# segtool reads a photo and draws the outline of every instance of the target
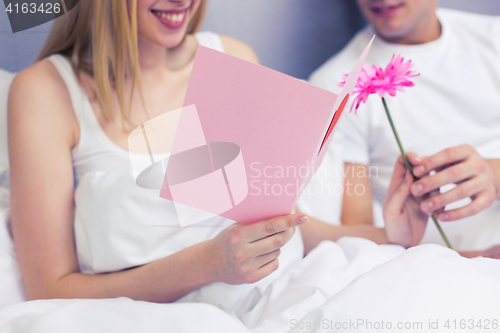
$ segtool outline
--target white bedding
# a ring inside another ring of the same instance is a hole
[[[361,238],[344,238],[336,242],[323,242],[302,261],[271,284],[263,294],[250,294],[237,311],[241,315],[237,318],[212,305],[197,303],[158,304],[134,301],[127,298],[100,300],[49,300],[25,302],[25,296],[8,224],[8,191],[0,188],[0,283],[0,332],[190,332],[253,332],[257,333],[280,332],[357,332],[384,331],[380,325],[392,325],[395,332],[398,325],[421,325],[421,329],[411,329],[406,331],[437,331],[428,327],[437,324],[440,331],[452,331],[443,326],[464,325],[468,327],[473,320],[475,327],[467,332],[483,331],[476,327],[480,319],[484,326],[487,320],[491,329],[500,318],[500,261],[486,258],[467,259],[448,249],[435,245],[422,245],[408,250],[392,245],[381,246]]]
[[[252,308],[238,318],[226,313],[212,305],[197,303],[158,304],[134,301],[127,298],[99,300],[49,300],[24,302],[0,306],[0,332],[205,332],[252,332],[259,333],[282,332],[375,332],[386,331],[379,326],[392,324],[392,331],[416,331],[420,332],[453,331],[445,328],[446,319],[453,329],[453,319],[458,326],[464,320],[484,323],[487,319],[491,328],[494,320],[500,320],[500,261],[486,258],[466,259],[452,251],[436,245],[423,245],[408,250],[392,245],[379,246],[367,240],[356,238],[344,238],[336,242],[323,242],[302,261],[274,282],[258,300],[249,296],[247,304],[252,304]],[[4,270],[0,278],[0,296],[14,286],[12,279],[17,273],[7,275]],[[2,245],[0,267],[15,268],[12,260],[6,256]],[[422,329],[397,330],[397,325],[421,325]],[[439,325],[439,330],[429,329],[430,323]],[[466,332],[483,331],[475,327]],[[368,321],[372,324],[372,329],[366,326]]]

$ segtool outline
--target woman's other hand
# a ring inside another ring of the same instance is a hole
[[[383,207],[383,211],[387,240],[391,243],[399,244],[406,247],[415,246],[420,242],[423,236],[429,216],[420,210],[420,200],[411,195],[410,190],[413,183],[413,177],[407,170],[402,157],[399,157],[396,163],[386,198]],[[413,165],[421,163],[420,157],[413,153],[407,154],[409,160]]]

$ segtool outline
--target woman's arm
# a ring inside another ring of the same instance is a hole
[[[78,127],[66,86],[56,70],[48,61],[43,61],[20,73],[15,79],[10,90],[8,120],[10,161],[12,222],[15,245],[26,290],[29,299],[48,298],[103,298],[125,296],[135,299],[158,301],[173,300],[194,289],[211,281],[206,264],[202,259],[206,244],[202,244],[151,264],[117,273],[97,275],[80,274],[77,263],[73,235],[74,205],[73,198],[74,184],[71,151],[78,140]],[[185,274],[174,274],[180,270]],[[199,274],[200,270],[208,274]]]
[[[8,112],[12,222],[15,246],[28,299],[61,298],[108,298],[125,296],[133,299],[160,302],[173,301],[195,289],[212,282],[220,281],[233,284],[253,282],[262,279],[278,268],[279,249],[292,237],[295,226],[304,221],[299,215],[291,215],[257,223],[251,226],[235,225],[228,227],[212,240],[203,242],[146,265],[114,273],[92,275],[79,273],[75,249],[73,223],[74,218],[73,173],[71,150],[78,141],[78,126],[67,89],[58,72],[49,61],[44,60],[22,72],[15,78],[10,91]]]

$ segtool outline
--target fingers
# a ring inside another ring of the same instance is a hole
[[[279,268],[279,259],[277,258],[267,263],[261,267],[257,270],[256,274],[259,278],[257,281],[269,275],[275,271]]]
[[[488,191],[484,191],[476,195],[473,199],[472,203],[464,207],[458,209],[447,211],[441,213],[436,216],[439,220],[444,221],[455,221],[466,217],[471,216],[476,214],[482,210],[488,207],[493,203],[494,199]]]
[[[291,239],[295,232],[295,228],[292,228],[262,239],[254,242],[251,244],[253,248],[254,253],[258,255],[262,255],[276,250],[282,247]]]
[[[486,250],[483,256],[486,257],[496,259],[500,259],[500,246],[496,246],[491,248],[487,250]]]
[[[475,175],[475,171],[471,168],[465,163],[461,163],[452,166],[433,175],[425,177],[414,184],[411,189],[411,193],[415,196],[421,196],[431,191],[436,190],[445,185],[449,184],[458,183],[471,177]]]
[[[248,226],[244,227],[246,240],[249,242],[253,242],[270,236],[295,227],[308,221],[307,215],[302,214],[293,214],[274,218],[265,221],[258,222]]]
[[[387,197],[392,197],[394,194],[404,181],[407,170],[403,159],[401,155],[397,160],[393,171],[390,183],[387,194]]]
[[[269,261],[265,262],[262,259],[263,264],[259,266],[254,262],[250,265],[244,268],[242,268],[239,274],[241,276],[238,280],[237,284],[248,283],[248,284],[257,282],[269,275],[275,271],[279,268],[279,262],[277,256],[275,258]]]
[[[471,259],[474,258],[482,256],[484,256],[485,251],[465,251],[463,252],[459,252],[459,254],[463,257]]]
[[[416,177],[421,177],[436,169],[448,164],[450,164],[465,160],[468,157],[473,154],[477,154],[475,149],[469,145],[462,145],[460,146],[446,149],[432,156],[423,158],[421,164],[413,170]]]
[[[451,190],[442,194],[434,195],[431,198],[424,201],[420,204],[420,207],[423,212],[430,214],[439,210],[443,208],[447,205],[465,198],[471,197],[481,192],[484,188],[483,184],[476,180],[470,180],[472,181],[467,181],[460,184]],[[412,185],[412,190],[415,185],[416,184]]]
[[[417,154],[412,152],[409,152],[406,154],[409,161],[413,166],[419,165],[421,164],[423,160]]]
[[[397,188],[391,196],[388,196],[384,205],[385,209],[387,215],[400,215],[404,207],[405,203],[407,199],[410,194],[410,188],[413,181],[411,174],[408,172],[406,172],[403,183]]]
[[[256,264],[258,268],[262,268],[261,267],[277,258],[278,258],[281,253],[281,250],[279,249],[276,250],[262,255],[257,257],[255,261]]]
[[[472,251],[460,252],[459,254],[464,257],[469,258],[474,258],[482,256],[483,257],[495,259],[500,259],[500,246],[496,246],[484,251]]]

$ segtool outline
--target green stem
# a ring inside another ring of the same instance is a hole
[[[413,174],[413,168],[407,157],[407,155],[403,147],[395,126],[393,121],[385,99],[382,96],[382,100],[384,107],[385,111],[394,134],[402,156],[407,169],[413,177],[414,181],[416,181],[420,179]],[[444,232],[435,216],[431,214],[431,217],[441,236],[445,242],[448,247],[453,250],[452,246]],[[422,197],[423,200],[429,199],[427,194]]]

